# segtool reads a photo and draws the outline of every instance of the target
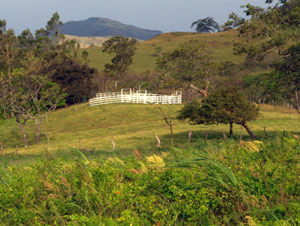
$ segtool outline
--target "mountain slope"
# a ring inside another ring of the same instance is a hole
[[[161,31],[151,30],[139,28],[132,25],[128,25],[120,23],[120,22],[104,18],[92,17],[88,19],[83,21],[74,21],[66,22],[63,26],[61,30],[62,34],[77,36],[85,37],[89,36],[98,37],[98,36],[105,37],[111,37],[119,35],[127,37],[134,38],[142,40],[147,40],[153,37],[162,33]]]

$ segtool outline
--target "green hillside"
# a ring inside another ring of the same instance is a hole
[[[120,151],[121,155],[137,148],[140,149],[153,151],[156,147],[155,132],[160,137],[163,146],[169,147],[170,143],[170,135],[168,127],[161,118],[158,108],[162,108],[165,113],[175,116],[182,106],[152,105],[140,105],[124,104],[90,107],[86,104],[82,104],[64,109],[58,110],[48,115],[47,120],[43,119],[42,134],[49,134],[50,140],[50,150],[59,152],[79,147],[79,139],[81,139],[81,148],[88,150],[100,151],[107,152],[112,150],[112,146],[111,142],[112,136],[116,145],[116,149]],[[293,125],[300,123],[298,114],[285,108],[274,108],[270,106],[261,106],[261,115],[257,121],[250,123],[250,126],[258,136],[259,139],[265,138],[263,130],[265,126],[270,136],[272,136],[285,130],[294,133],[300,133],[300,128]],[[16,152],[15,151],[16,144],[20,155],[39,155],[44,152],[47,146],[47,140],[45,135],[42,136],[42,145],[34,145],[35,141],[34,122],[28,123],[27,130],[29,139],[31,146],[26,149],[22,148],[22,140],[20,132],[13,118],[5,121],[0,128],[1,143],[3,144],[5,154]],[[187,145],[187,135],[190,130],[194,131],[192,141],[196,141],[200,138],[204,138],[206,133],[209,133],[208,139],[223,139],[222,130],[228,133],[228,126],[203,126],[205,125],[192,126],[185,122],[175,122],[174,129],[174,138],[175,146],[184,147]],[[240,126],[234,126],[234,133],[237,139],[239,139],[240,131]],[[248,134],[244,133],[244,138],[249,139]]]
[[[217,62],[222,62],[231,61],[237,64],[243,62],[244,57],[233,55],[233,46],[234,42],[238,40],[238,33],[234,30],[229,31],[209,34],[191,33],[186,33],[180,32],[163,34],[155,37],[150,40],[144,41],[139,42],[138,48],[134,57],[133,63],[130,67],[130,70],[134,72],[140,73],[144,72],[148,70],[154,70],[156,60],[160,50],[161,52],[170,51],[176,49],[179,45],[184,43],[190,40],[198,40],[202,42],[211,44],[211,50]],[[111,57],[107,53],[103,53],[99,47],[85,49],[89,52],[90,66],[98,69],[99,71],[103,71],[105,64],[110,62]]]

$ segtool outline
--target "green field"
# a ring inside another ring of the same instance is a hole
[[[157,48],[161,48],[161,52],[165,52],[174,50],[180,45],[190,40],[198,40],[204,43],[208,43],[215,58],[216,62],[223,62],[230,61],[238,64],[243,61],[244,57],[233,55],[233,46],[234,42],[238,40],[238,35],[237,31],[233,30],[224,32],[208,34],[190,33],[185,33],[181,32],[175,33],[168,33],[157,36],[150,40],[146,41],[139,42],[136,53],[133,60],[133,64],[131,65],[129,70],[134,72],[141,73],[150,70],[150,71],[155,69],[155,63],[158,56],[157,53]],[[101,48],[94,47],[86,49],[89,53],[90,66],[98,69],[99,71],[103,71],[104,67],[104,64],[109,63],[112,56],[106,53],[103,53]]]
[[[135,149],[152,150],[156,145],[155,132],[160,138],[163,146],[168,147],[170,144],[170,135],[169,128],[162,119],[159,113],[159,108],[163,109],[163,111],[174,117],[183,106],[161,105],[149,105],[119,104],[90,107],[86,104],[83,104],[58,110],[50,114],[43,120],[42,129],[43,134],[49,134],[51,151],[67,151],[79,147],[79,138],[82,149],[108,152],[112,150],[112,136],[116,145],[116,149],[122,153]],[[250,123],[250,127],[257,134],[259,139],[265,139],[264,128],[266,126],[267,133],[272,137],[285,131],[289,131],[293,134],[300,134],[300,116],[292,110],[286,108],[263,105],[258,120]],[[41,155],[48,146],[46,136],[42,135],[42,144],[35,146],[35,138],[34,121],[30,122],[26,128],[31,146],[27,149],[22,148],[22,140],[20,132],[13,119],[9,119],[4,121],[0,129],[1,142],[3,145],[5,154],[14,153],[17,144],[19,154],[24,156]],[[222,130],[228,133],[228,126],[224,125],[207,126],[203,125],[191,125],[186,122],[174,121],[174,145],[178,147],[186,147],[187,143],[187,137],[190,130],[193,130],[192,141],[197,141],[198,138],[204,138],[208,132],[208,139],[223,139]],[[240,132],[240,126],[234,125],[234,137],[239,140]],[[244,138],[249,139],[248,134],[244,131]]]
[[[117,226],[192,225],[219,226],[228,225],[251,226],[255,225],[278,226],[298,226],[300,222],[300,164],[299,115],[292,110],[280,107],[262,106],[260,117],[249,125],[258,136],[259,141],[251,141],[244,131],[243,142],[240,142],[240,127],[236,125],[233,139],[224,140],[222,130],[228,131],[228,126],[192,126],[185,122],[174,122],[175,144],[171,148],[169,129],[157,113],[160,106],[164,112],[174,116],[182,106],[135,105],[130,104],[90,107],[84,104],[55,111],[47,116],[43,123],[42,132],[50,134],[50,150],[47,150],[47,142],[44,135],[41,145],[34,145],[34,123],[30,123],[27,128],[31,145],[28,149],[22,148],[21,137],[13,119],[5,120],[0,129],[1,142],[4,146],[4,154],[0,158],[0,225],[20,225]],[[161,138],[162,146],[157,148],[154,133]],[[188,145],[187,136],[190,130],[193,130],[192,142]],[[112,136],[116,144],[116,150],[112,152]],[[15,153],[15,145],[18,145],[18,154]],[[269,137],[263,133],[265,126]],[[81,146],[79,151],[79,137]]]

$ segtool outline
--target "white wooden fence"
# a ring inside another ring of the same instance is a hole
[[[171,95],[164,95],[148,93],[146,90],[142,91],[134,91],[131,89],[122,89],[121,92],[116,92],[100,93],[96,94],[96,97],[89,100],[89,106],[103,105],[107,104],[118,103],[125,103],[146,104],[181,104],[182,102],[182,94],[181,92],[177,92]]]

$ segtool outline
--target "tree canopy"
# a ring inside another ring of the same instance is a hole
[[[207,96],[208,91],[212,84],[211,82],[215,74],[216,66],[209,48],[208,44],[204,44],[197,41],[191,41],[182,45],[177,49],[173,51],[164,53],[162,55],[157,61],[157,69],[161,74],[161,79],[165,87],[171,87],[174,89],[182,89],[185,93],[186,99],[189,103],[193,94],[193,91],[200,92],[205,96]]]
[[[250,102],[245,94],[242,90],[238,88],[231,87],[229,88],[224,88],[218,89],[211,93],[208,97],[203,100],[201,104],[197,102],[193,102],[184,106],[184,108],[179,112],[178,118],[182,120],[187,119],[194,124],[230,124],[230,135],[232,135],[232,123],[238,124],[244,127],[252,138],[254,139],[256,138],[254,134],[250,129],[247,123],[257,118],[259,110],[254,104]]]
[[[109,73],[114,78],[115,82],[115,89],[117,88],[117,84],[119,79],[122,74],[126,72],[128,68],[132,63],[134,54],[135,54],[136,49],[137,41],[136,39],[132,39],[121,36],[116,36],[104,42],[103,47],[103,52],[112,53],[116,55],[112,58],[111,63],[107,64],[105,64],[105,72]]]
[[[36,120],[36,133],[37,143],[39,143],[40,137],[40,127],[44,114],[55,109],[60,104],[64,104],[64,90],[68,91],[67,100],[71,103],[77,102],[89,97],[94,94],[96,87],[93,81],[96,70],[90,68],[84,63],[86,60],[86,54],[82,54],[83,59],[79,59],[78,46],[75,41],[63,41],[59,32],[60,26],[63,25],[57,12],[55,13],[47,24],[46,28],[42,28],[36,31],[34,36],[29,29],[24,30],[17,38],[12,29],[6,30],[6,24],[5,20],[0,20],[0,113],[1,117],[14,117],[21,131],[25,147],[29,146],[25,130],[26,123],[30,120]]]
[[[220,27],[218,23],[213,19],[215,18],[209,17],[205,17],[207,18],[197,20],[192,23],[191,27],[192,29],[195,25],[195,30],[200,33],[211,33],[217,31],[219,32],[220,31]]]

